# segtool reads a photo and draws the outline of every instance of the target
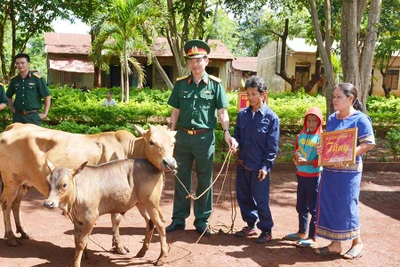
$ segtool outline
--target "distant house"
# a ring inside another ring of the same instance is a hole
[[[286,63],[286,72],[289,77],[294,77],[296,80],[299,87],[304,86],[315,72],[315,67],[317,46],[307,44],[305,39],[301,38],[295,38],[291,40],[287,40]],[[274,41],[269,43],[259,51],[258,60],[257,73],[266,80],[267,88],[269,88],[273,91],[290,91],[291,89],[290,85],[284,81],[281,77],[275,74],[280,68],[281,45],[282,44]],[[386,86],[391,88],[391,94],[400,95],[399,75],[400,65],[400,58],[392,57],[394,62],[385,79]],[[378,69],[373,69],[373,78],[371,84],[372,90],[372,94],[377,95],[385,95],[382,86],[383,78]],[[312,92],[316,92],[318,88],[322,86],[324,77],[322,68],[322,80],[314,86]]]
[[[305,39],[301,38],[295,38],[292,40],[287,39],[286,64],[286,72],[289,77],[293,77],[296,79],[299,89],[307,83],[313,73],[315,73],[315,65],[317,48],[318,47],[306,44]],[[258,58],[258,68],[257,66],[258,75],[262,77],[266,80],[267,86],[271,91],[290,91],[292,87],[279,76],[275,74],[280,68],[281,46],[281,42],[274,41],[269,43],[259,51]],[[317,84],[313,89],[313,91],[317,91]]]
[[[47,60],[48,76],[47,80],[48,84],[55,84],[72,86],[79,88],[86,86],[91,87],[93,86],[94,72],[94,64],[89,60],[88,56],[91,46],[91,38],[89,34],[75,34],[53,33],[45,33],[45,51],[47,55]]]
[[[83,63],[88,61],[88,55],[91,45],[90,34],[82,34],[80,42],[70,42],[71,38],[78,38],[74,35],[57,33],[46,33],[45,38],[45,46],[49,46],[49,42],[56,38],[52,36],[57,34],[58,43],[53,44],[54,48],[50,50],[46,49],[47,56],[49,62],[64,60],[68,59],[71,64],[75,64],[72,70],[77,70]],[[221,41],[215,40],[210,40],[209,43],[211,50],[209,57],[210,61],[206,69],[207,72],[220,78],[223,82],[225,88],[228,88],[229,72],[230,63],[234,58],[232,54]],[[155,55],[171,81],[174,82],[178,77],[174,58],[166,38],[156,38],[153,48]],[[165,88],[166,86],[154,64],[148,65],[147,59],[144,55],[136,54],[135,57],[143,66],[145,70],[146,78],[145,86],[152,88]],[[103,86],[109,87],[120,86],[120,74],[121,70],[118,58],[113,58],[110,63],[110,71],[102,78]],[[70,80],[66,81],[61,74],[51,76],[50,70],[56,70],[62,72],[67,72],[60,63],[57,67],[48,63],[49,69],[49,83],[55,83],[72,85]],[[138,82],[137,77],[134,72],[130,77],[130,86],[136,86]],[[90,82],[86,84],[81,85],[92,87],[93,83],[93,63],[90,75],[88,77]],[[76,72],[83,75],[86,72]],[[71,50],[71,54],[64,53]],[[70,47],[68,50],[63,47]],[[77,53],[77,51],[86,53]],[[60,50],[59,54],[55,53]],[[76,44],[74,46],[70,43]],[[78,60],[79,64],[75,62]]]
[[[246,79],[254,75],[257,75],[257,64],[258,58],[256,57],[235,57],[233,61],[232,60],[231,77],[231,83],[230,87],[233,89],[243,89],[243,86],[242,81],[244,82]]]

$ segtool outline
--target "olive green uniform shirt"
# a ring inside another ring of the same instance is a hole
[[[6,95],[8,98],[12,98],[15,93],[15,98],[13,104],[16,111],[21,111],[40,110],[42,106],[42,98],[50,95],[50,92],[43,78],[39,75],[35,73],[29,72],[24,80],[19,74],[13,77],[10,82],[8,88]]]
[[[173,107],[180,110],[179,117],[177,123],[178,128],[181,127],[188,129],[215,129],[217,122],[217,110],[227,107],[229,103],[220,79],[214,76],[205,73],[199,83],[199,84],[194,83],[192,76],[180,77],[175,84],[172,92],[168,101],[168,104]]]
[[[4,104],[8,105],[8,101],[7,101],[4,88],[3,84],[0,83],[0,103],[4,103]]]

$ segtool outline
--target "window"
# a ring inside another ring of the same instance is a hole
[[[400,70],[389,70],[385,78],[385,82],[386,88],[390,88],[392,90],[396,90],[398,89],[399,71]]]
[[[219,68],[217,67],[206,67],[206,72],[211,75],[218,77],[219,77]]]

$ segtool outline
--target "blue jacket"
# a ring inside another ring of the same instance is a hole
[[[265,170],[269,173],[271,168],[273,165],[278,149],[278,143],[280,135],[279,129],[280,125],[278,116],[264,103],[258,111],[254,113],[254,117],[250,106],[243,109],[238,114],[234,133],[234,137],[237,141],[239,145],[239,160],[241,160],[245,166],[256,171],[261,169]]]

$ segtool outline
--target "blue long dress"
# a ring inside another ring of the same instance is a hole
[[[335,241],[352,240],[360,236],[359,209],[359,197],[363,163],[362,165],[362,156],[356,156],[356,163],[342,168],[324,167],[321,177],[318,199],[318,203],[317,228],[316,232],[318,236]],[[337,119],[337,113],[331,114],[327,122],[326,130],[327,132],[358,127],[357,145],[364,143],[375,144],[375,140],[371,120],[367,115],[359,111],[343,119]]]

